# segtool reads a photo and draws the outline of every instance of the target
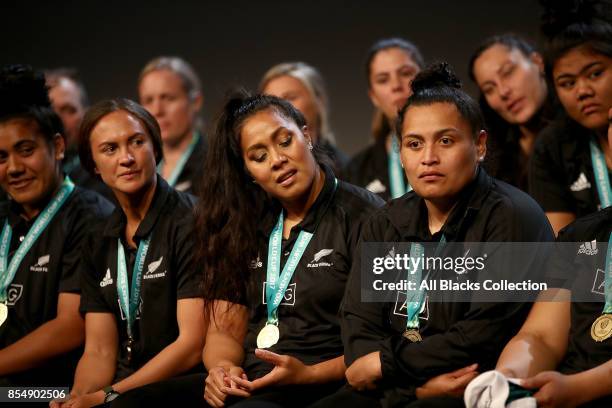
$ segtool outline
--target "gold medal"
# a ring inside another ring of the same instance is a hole
[[[410,341],[414,343],[422,341],[422,337],[417,329],[406,329],[404,333],[403,332],[403,337]]]
[[[279,330],[277,326],[273,324],[266,324],[260,331],[257,337],[257,347],[263,349],[269,348],[277,343],[279,339],[280,335]]]
[[[591,335],[593,339],[597,342],[602,342],[611,337],[612,335],[612,314],[603,314],[597,318],[592,325],[591,330]]]
[[[7,303],[0,303],[0,326],[7,320],[8,314],[8,308],[6,304]]]

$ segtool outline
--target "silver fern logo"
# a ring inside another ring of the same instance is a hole
[[[333,266],[333,262],[321,262],[321,258],[327,257],[333,253],[334,249],[322,249],[314,254],[313,259],[312,261],[308,263],[307,267],[312,268],[322,267],[323,266],[328,267]]]
[[[147,267],[147,271],[143,277],[143,279],[154,279],[163,277],[166,275],[166,271],[161,272],[157,273],[156,272],[160,267],[163,261],[164,257],[162,255],[158,260],[151,262]]]

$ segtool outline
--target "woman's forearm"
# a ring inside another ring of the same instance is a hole
[[[526,378],[543,371],[554,370],[560,361],[560,356],[557,356],[551,348],[538,337],[528,333],[519,333],[508,343],[499,357],[496,369],[509,377],[518,378]]]

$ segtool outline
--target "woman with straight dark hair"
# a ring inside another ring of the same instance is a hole
[[[464,406],[460,398],[465,386],[480,370],[493,367],[504,342],[510,338],[523,321],[529,305],[521,303],[458,301],[451,291],[439,300],[428,302],[424,290],[411,302],[407,292],[395,291],[392,303],[362,302],[364,287],[361,256],[366,243],[410,243],[411,258],[416,244],[433,243],[437,248],[433,256],[445,256],[447,244],[473,242],[535,242],[552,240],[552,231],[541,209],[528,195],[509,185],[488,176],[480,164],[486,153],[486,135],[482,115],[476,102],[461,90],[459,81],[446,64],[438,64],[419,74],[412,83],[413,93],[398,116],[397,129],[402,163],[413,190],[399,199],[391,201],[371,217],[363,228],[361,246],[356,252],[341,313],[347,379],[350,386],[320,402],[316,407],[361,406]],[[470,273],[460,275],[451,270],[449,279],[460,282],[477,277]],[[445,276],[443,270],[422,270],[422,274],[435,279]],[[534,253],[524,264],[537,268],[543,265]],[[486,260],[486,265],[499,265],[500,260],[492,252]]]
[[[343,172],[343,178],[350,183],[363,187],[377,194],[385,200],[400,197],[411,189],[403,174],[399,157],[397,139],[393,137],[394,125],[398,112],[411,94],[411,82],[418,72],[424,68],[424,60],[418,48],[409,41],[399,38],[388,38],[376,42],[368,52],[365,64],[369,98],[376,109],[373,120],[372,131],[375,143],[353,157]]]
[[[84,338],[83,320],[79,313],[80,289],[78,272],[81,265],[80,248],[85,235],[95,222],[110,214],[113,206],[96,193],[78,187],[61,171],[66,143],[61,119],[52,109],[43,75],[24,65],[11,65],[0,68],[0,185],[10,198],[0,204],[1,233],[0,238],[0,387],[30,386],[69,386]]]
[[[556,233],[575,219],[612,205],[612,190],[610,182],[612,163],[612,151],[607,141],[608,111],[612,106],[612,4],[609,0],[591,1],[544,2],[546,8],[542,28],[548,40],[547,70],[566,115],[543,130],[536,145],[532,159],[529,178],[530,193],[544,209]]]
[[[197,273],[193,263],[193,196],[175,191],[156,172],[156,166],[163,156],[160,129],[155,119],[143,107],[128,99],[112,99],[95,104],[84,117],[79,136],[79,154],[84,167],[110,187],[119,204],[112,216],[92,229],[83,246],[83,266],[80,270],[83,294],[80,308],[85,317],[86,343],[76,371],[70,399],[55,406],[68,407],[88,407],[112,402],[112,406],[122,406],[121,394],[129,390],[199,368],[206,329]]]
[[[538,134],[551,120],[557,111],[554,94],[549,88],[546,80],[543,57],[533,46],[520,36],[511,33],[489,37],[481,44],[472,56],[468,67],[470,76],[480,89],[479,103],[484,115],[489,134],[488,143],[488,154],[483,166],[490,175],[518,187],[524,191],[528,190],[528,164]]]

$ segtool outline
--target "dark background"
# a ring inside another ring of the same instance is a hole
[[[382,37],[403,36],[418,45],[428,62],[446,60],[455,68],[469,92],[475,95],[477,91],[467,76],[467,62],[472,52],[483,39],[492,34],[514,31],[539,44],[538,23],[541,10],[536,0],[509,0],[352,1],[345,0],[277,1],[97,1],[2,2],[0,6],[0,63],[29,63],[36,68],[75,67],[81,72],[92,101],[117,96],[136,98],[136,81],[140,70],[149,59],[163,54],[181,56],[192,64],[201,77],[205,99],[203,114],[206,124],[210,125],[223,100],[226,90],[233,86],[256,87],[261,76],[270,66],[283,61],[303,60],[317,67],[325,77],[330,95],[332,125],[340,148],[351,155],[369,143],[372,108],[369,102],[363,64],[364,54],[373,42]]]

